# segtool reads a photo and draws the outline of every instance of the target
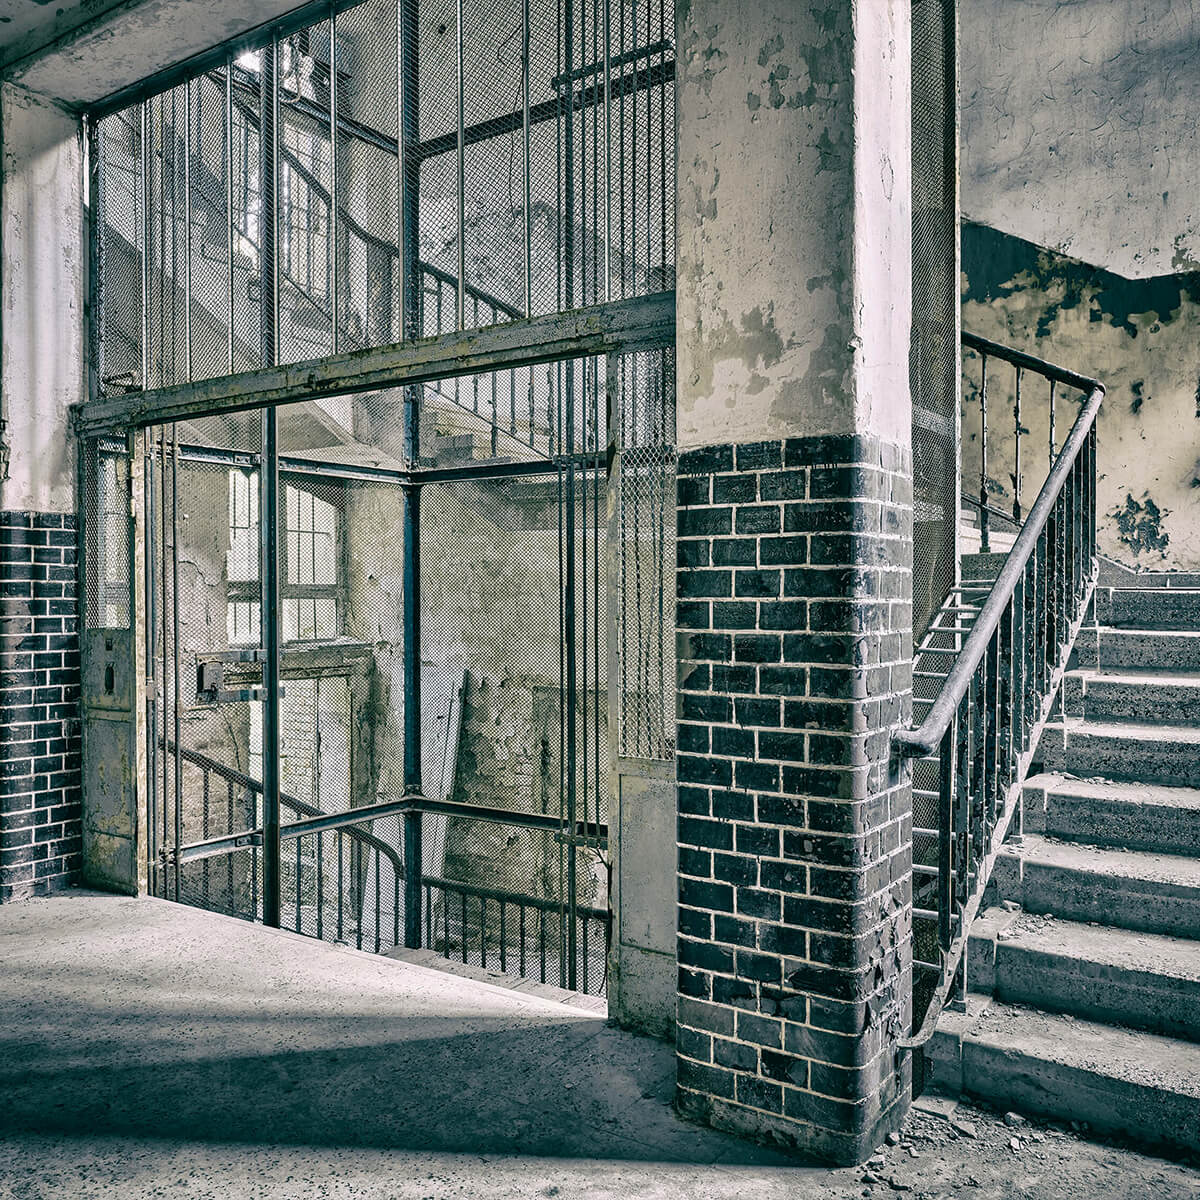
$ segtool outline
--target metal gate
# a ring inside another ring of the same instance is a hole
[[[93,395],[79,422],[88,446],[117,434],[115,459],[134,481],[135,610],[141,663],[149,882],[155,894],[379,951],[405,945],[591,992],[604,989],[610,924],[608,818],[613,749],[626,709],[642,743],[653,718],[657,753],[668,755],[671,626],[661,600],[671,576],[662,420],[655,445],[654,537],[634,535],[626,558],[659,590],[656,616],[641,597],[627,609],[647,647],[635,682],[610,703],[610,476],[626,411],[673,412],[673,38],[665,0],[368,0],[312,5],[265,32],[115,99],[91,120]],[[89,552],[98,560],[101,524],[88,520]]]

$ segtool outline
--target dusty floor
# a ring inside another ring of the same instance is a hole
[[[967,1110],[914,1113],[903,1141],[865,1168],[831,1170],[804,1164],[679,1121],[669,1108],[674,1064],[668,1046],[610,1029],[595,1015],[490,985],[280,934],[169,904],[79,893],[0,909],[0,1197],[396,1197],[670,1197],[707,1198],[873,1197],[1200,1197],[1200,1173],[1188,1166]]]

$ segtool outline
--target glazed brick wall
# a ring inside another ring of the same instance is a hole
[[[842,1161],[861,1161],[904,1113],[909,1067],[894,1042],[909,1032],[911,973],[911,795],[905,779],[890,763],[890,731],[909,716],[911,701],[911,472],[906,449],[852,435],[708,447],[681,455],[678,485],[677,621],[679,632],[678,753],[678,1103],[683,1110],[712,1123]]]
[[[81,801],[80,652],[77,619],[76,519],[71,515],[0,511],[0,902],[42,894],[78,881],[81,864]]]

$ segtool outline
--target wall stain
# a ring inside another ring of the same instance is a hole
[[[1140,413],[1145,398],[1143,393],[1145,380],[1138,379],[1131,382],[1131,390],[1133,397],[1130,407],[1131,413],[1136,416]]]
[[[1141,502],[1135,501],[1131,493],[1127,493],[1125,504],[1112,509],[1108,515],[1115,522],[1119,539],[1137,556],[1144,552],[1151,553],[1156,552],[1165,559],[1169,536],[1161,527],[1162,518],[1169,514],[1169,510],[1161,510],[1146,491]]]

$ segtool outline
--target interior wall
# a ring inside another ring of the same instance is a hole
[[[1101,552],[1131,567],[1200,570],[1200,325],[1200,214],[1195,183],[1200,170],[1200,143],[1191,113],[1200,18],[1195,6],[1151,0],[961,0],[963,263],[963,327],[1102,380],[1109,391],[1099,420],[1098,503]],[[977,407],[970,386],[964,389],[964,487],[978,480]],[[995,498],[1011,497],[1010,466],[997,435],[990,446]],[[1025,405],[1030,447],[1040,460],[1046,425],[1043,405]]]

